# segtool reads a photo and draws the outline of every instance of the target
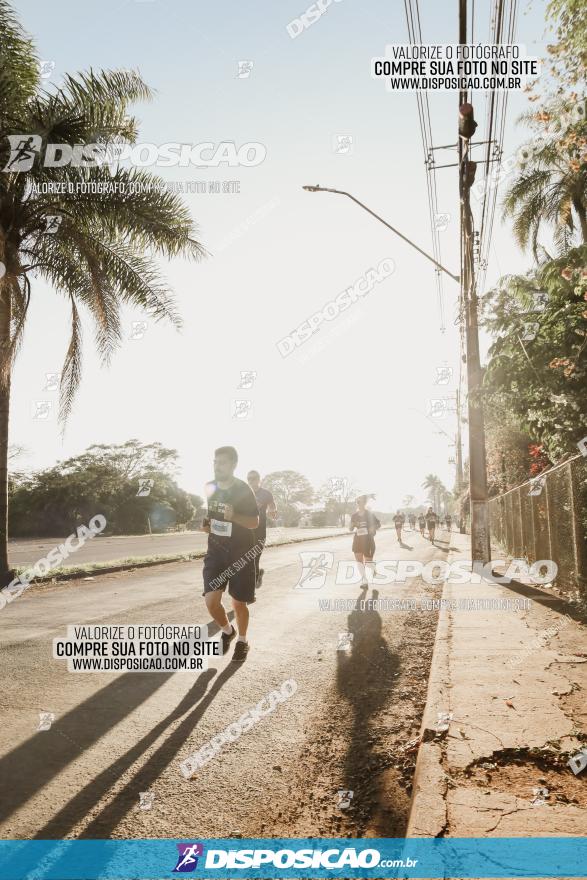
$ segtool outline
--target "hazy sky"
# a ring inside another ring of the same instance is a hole
[[[137,68],[157,93],[153,102],[136,106],[144,143],[259,142],[267,147],[267,159],[257,167],[161,169],[161,176],[173,181],[240,181],[240,192],[185,195],[211,257],[199,265],[176,260],[163,267],[175,290],[185,327],[180,333],[137,312],[125,313],[125,341],[107,370],[97,362],[90,322],[85,323],[84,379],[63,439],[57,421],[57,392],[45,390],[46,374],[60,371],[68,340],[69,314],[63,298],[39,282],[34,284],[27,331],[14,377],[11,440],[28,448],[23,467],[46,467],[97,442],[158,441],[180,452],[182,487],[199,494],[210,475],[214,447],[233,443],[240,452],[239,475],[254,467],[263,474],[285,468],[302,471],[316,487],[329,477],[346,476],[362,490],[378,493],[377,507],[398,506],[407,492],[421,497],[424,474],[435,471],[451,489],[455,478],[447,439],[426,417],[432,399],[453,395],[458,377],[457,283],[445,280],[446,333],[441,333],[434,270],[425,260],[346,198],[302,192],[301,185],[318,183],[350,191],[427,250],[431,248],[423,157],[414,93],[391,94],[370,76],[370,58],[385,54],[385,44],[408,41],[402,0],[344,0],[332,4],[319,20],[293,40],[285,26],[307,8],[306,0],[258,0],[254,3],[195,4],[190,0],[103,0],[99,7],[84,0],[39,5],[38,0],[20,0],[17,7],[43,58],[57,65],[48,83],[58,83],[63,73],[88,68]],[[276,343],[386,257],[395,261],[395,272],[288,357],[281,357]],[[451,217],[441,237],[444,264],[458,274],[458,169],[438,170],[439,209]],[[423,40],[445,44],[457,40],[457,4],[426,0],[420,6]],[[506,272],[523,271],[530,262],[514,245],[509,228],[496,223],[487,282]],[[458,95],[445,92],[429,96],[434,144],[456,141]],[[519,15],[518,38],[533,56],[544,54],[544,3],[535,3]],[[514,120],[527,105],[525,96],[511,92],[504,155],[512,155],[525,136]],[[488,3],[476,3],[476,40],[488,41]],[[484,140],[485,96],[476,95],[477,139]],[[452,366],[455,379],[446,387],[435,386],[436,368]],[[240,372],[251,370],[258,374],[251,390],[239,390]],[[251,400],[247,419],[233,418],[234,400]],[[343,156],[333,149],[340,135],[352,137],[352,150]],[[33,418],[39,401],[54,402],[48,419]],[[249,77],[238,77],[238,61],[253,61]],[[449,435],[455,432],[453,415],[437,422]],[[146,331],[133,331],[133,321],[147,320]],[[457,161],[454,152],[444,151],[443,162]]]

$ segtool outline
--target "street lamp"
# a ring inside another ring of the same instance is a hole
[[[479,389],[480,383],[479,345],[476,319],[476,299],[472,275],[472,264],[467,260],[464,265],[464,278],[454,274],[350,193],[317,185],[307,185],[302,188],[309,192],[328,192],[346,196],[365,210],[459,284],[463,281],[464,290],[468,297],[468,312],[465,324],[467,348],[469,427],[470,494],[472,515],[471,538],[472,559],[487,563],[491,557],[488,526],[486,472],[483,413],[481,404],[472,399],[471,391]],[[460,107],[459,130],[461,149],[463,141],[467,141],[477,127],[471,105],[462,102]],[[468,196],[476,168],[471,161],[461,166],[464,178],[461,184],[468,208]],[[457,450],[460,450],[460,425]],[[463,464],[459,462],[458,469],[460,474]]]
[[[312,192],[328,192],[343,195],[349,198],[357,204],[402,239],[410,245],[442,271],[458,283],[460,283],[460,276],[453,274],[441,264],[412,241],[400,232],[350,193],[332,188],[328,188],[317,185],[307,185],[302,187],[305,191]]]

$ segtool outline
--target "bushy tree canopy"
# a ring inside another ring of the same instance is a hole
[[[542,445],[549,459],[554,462],[566,454],[577,452],[577,443],[587,432],[587,245],[569,251],[564,257],[546,262],[525,276],[508,276],[483,299],[484,324],[496,338],[489,352],[489,362],[485,373],[483,391],[486,407],[497,418],[500,412],[513,415],[521,429]]]
[[[99,513],[107,519],[106,533],[121,534],[140,534],[150,531],[162,531],[177,524],[186,524],[193,516],[203,500],[180,489],[172,475],[176,469],[177,453],[158,444],[143,444],[135,439],[120,445],[95,445],[79,456],[59,463],[51,468],[20,479],[11,493],[10,536],[64,536]]]

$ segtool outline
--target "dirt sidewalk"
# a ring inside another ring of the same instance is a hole
[[[423,739],[418,755],[408,837],[565,836],[587,835],[587,768],[576,776],[566,762],[587,744],[587,650],[586,627],[564,614],[545,593],[529,589],[530,601],[506,586],[485,582],[445,585],[422,729]],[[450,561],[468,557],[468,536],[452,535]],[[447,724],[439,723],[440,713],[448,713]]]

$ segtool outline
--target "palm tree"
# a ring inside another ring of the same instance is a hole
[[[452,501],[454,500],[453,494],[443,486],[440,495],[440,499],[443,507],[444,513],[448,512]]]
[[[571,247],[578,228],[583,243],[587,243],[587,164],[581,152],[584,135],[576,131],[572,131],[564,137],[545,139],[538,136],[520,172],[507,191],[504,201],[504,216],[511,216],[514,220],[513,229],[519,244],[525,250],[530,243],[535,259],[539,260],[539,246],[538,237],[544,222],[553,226],[555,243],[561,255]],[[552,119],[556,111],[552,109],[523,117],[534,129]]]
[[[0,523],[0,580],[10,580],[7,552],[7,465],[11,371],[21,341],[34,280],[42,278],[69,301],[71,316],[70,336],[62,372],[60,418],[65,424],[81,374],[81,310],[86,309],[95,324],[97,348],[105,362],[121,338],[120,307],[128,304],[148,310],[155,320],[167,319],[179,323],[169,288],[159,274],[155,260],[161,256],[203,257],[205,251],[195,238],[197,231],[186,207],[177,196],[165,191],[163,181],[147,172],[95,165],[91,167],[44,167],[43,158],[46,144],[97,144],[106,156],[119,145],[137,143],[137,120],[127,112],[130,103],[151,98],[151,91],[137,72],[121,70],[79,73],[65,76],[61,86],[47,91],[41,81],[37,51],[6,0],[0,0]],[[30,170],[11,170],[16,135],[26,144],[34,135],[41,139]]]
[[[429,499],[433,507],[437,511],[439,511],[440,505],[440,499],[442,491],[446,491],[444,486],[439,477],[433,474],[428,474],[423,482],[422,487],[427,490]]]

